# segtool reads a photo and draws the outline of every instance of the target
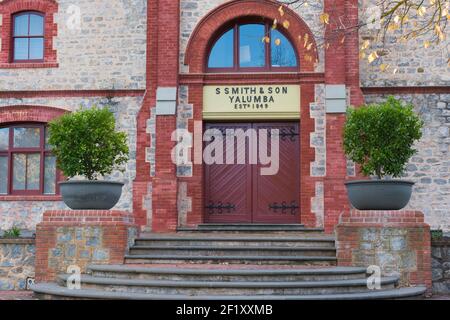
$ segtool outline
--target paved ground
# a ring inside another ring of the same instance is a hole
[[[32,295],[32,292],[26,291],[0,291],[0,301],[5,300],[35,300]]]
[[[27,291],[26,292],[8,291],[0,291],[0,301],[11,300],[35,300],[37,299],[33,298],[32,293]],[[426,300],[450,300],[450,295],[434,295],[433,297],[425,299]]]

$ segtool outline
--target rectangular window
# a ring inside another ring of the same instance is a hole
[[[32,60],[41,60],[43,59],[44,45],[44,39],[42,38],[32,38],[30,39],[29,50],[29,59]]]
[[[0,150],[8,150],[9,144],[9,128],[0,128]]]
[[[13,191],[35,191],[40,189],[40,153],[34,154],[14,154],[13,159]]]
[[[14,39],[14,60],[27,60],[28,58],[28,38],[18,38]]]
[[[0,194],[7,194],[8,190],[7,186],[8,176],[8,157],[6,156],[0,156]]]
[[[31,127],[33,128],[14,128],[14,147],[17,148],[39,148],[40,146],[40,128],[35,128]]]
[[[46,156],[45,158],[44,189],[44,194],[55,194],[56,192],[56,158],[53,156]]]
[[[0,194],[17,195],[54,195],[58,192],[57,184],[58,172],[56,168],[56,157],[51,153],[51,149],[48,143],[48,137],[47,128],[44,124],[30,123],[31,124],[16,125],[0,128]]]

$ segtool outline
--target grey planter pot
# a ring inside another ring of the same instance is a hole
[[[119,182],[103,181],[89,181],[68,181],[59,183],[62,197],[65,204],[70,208],[74,210],[110,210],[117,204],[120,199],[122,192],[123,183]]]
[[[349,199],[351,203],[356,209],[363,210],[401,210],[407,205],[411,198],[414,182],[401,180],[368,180],[366,181],[353,181],[345,183],[347,190]]]

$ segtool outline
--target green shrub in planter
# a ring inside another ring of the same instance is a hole
[[[49,128],[49,143],[52,147],[52,151],[57,158],[57,164],[59,169],[69,178],[76,176],[84,176],[89,180],[95,180],[102,176],[108,175],[114,170],[124,171],[121,166],[127,162],[129,150],[127,143],[127,136],[124,132],[115,132],[115,121],[114,116],[109,109],[93,107],[92,109],[87,109],[81,110],[71,113],[67,113],[50,123]]]
[[[403,105],[401,101],[391,96],[384,103],[378,104],[367,105],[357,109],[349,109],[347,119],[344,129],[344,149],[347,156],[353,161],[361,165],[362,173],[367,176],[371,175],[375,175],[380,179],[387,175],[394,177],[401,177],[409,160],[416,152],[414,148],[414,143],[422,137],[421,129],[424,124],[419,117],[414,113],[412,104]]]
[[[97,209],[102,210],[111,209],[119,201],[123,182],[97,181],[100,177],[110,174],[115,170],[124,171],[123,166],[128,160],[129,149],[127,143],[127,137],[125,133],[115,131],[115,121],[114,116],[108,108],[94,108],[81,110],[71,113],[67,113],[49,124],[49,143],[57,159],[57,165],[66,177],[84,176],[89,181],[71,181],[60,183],[61,191],[64,201],[71,209]]]
[[[380,180],[384,177],[389,176],[397,178],[402,176],[409,160],[416,152],[413,144],[420,139],[422,135],[421,131],[423,124],[422,120],[414,113],[412,104],[405,105],[400,101],[391,96],[384,103],[367,105],[357,109],[349,109],[344,130],[344,150],[349,159],[360,165],[362,173],[367,176],[376,176],[379,180],[371,181],[355,181],[346,183],[351,203],[357,208],[363,210],[398,210],[406,206],[410,199],[414,182],[398,180]]]

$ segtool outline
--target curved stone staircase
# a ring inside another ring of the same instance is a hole
[[[148,300],[156,299],[179,300],[291,300],[364,299],[395,299],[419,297],[425,292],[425,287],[397,288],[399,278],[395,277],[386,277],[381,280],[381,290],[368,290],[367,285],[367,277],[365,268],[336,267],[336,253],[334,239],[323,234],[320,230],[306,229],[299,225],[273,226],[263,225],[205,225],[195,229],[181,229],[179,233],[174,235],[146,235],[136,240],[123,265],[92,265],[81,279],[81,290],[69,290],[66,286],[68,275],[60,275],[55,283],[36,284],[33,289],[36,296],[42,299],[125,299]]]

